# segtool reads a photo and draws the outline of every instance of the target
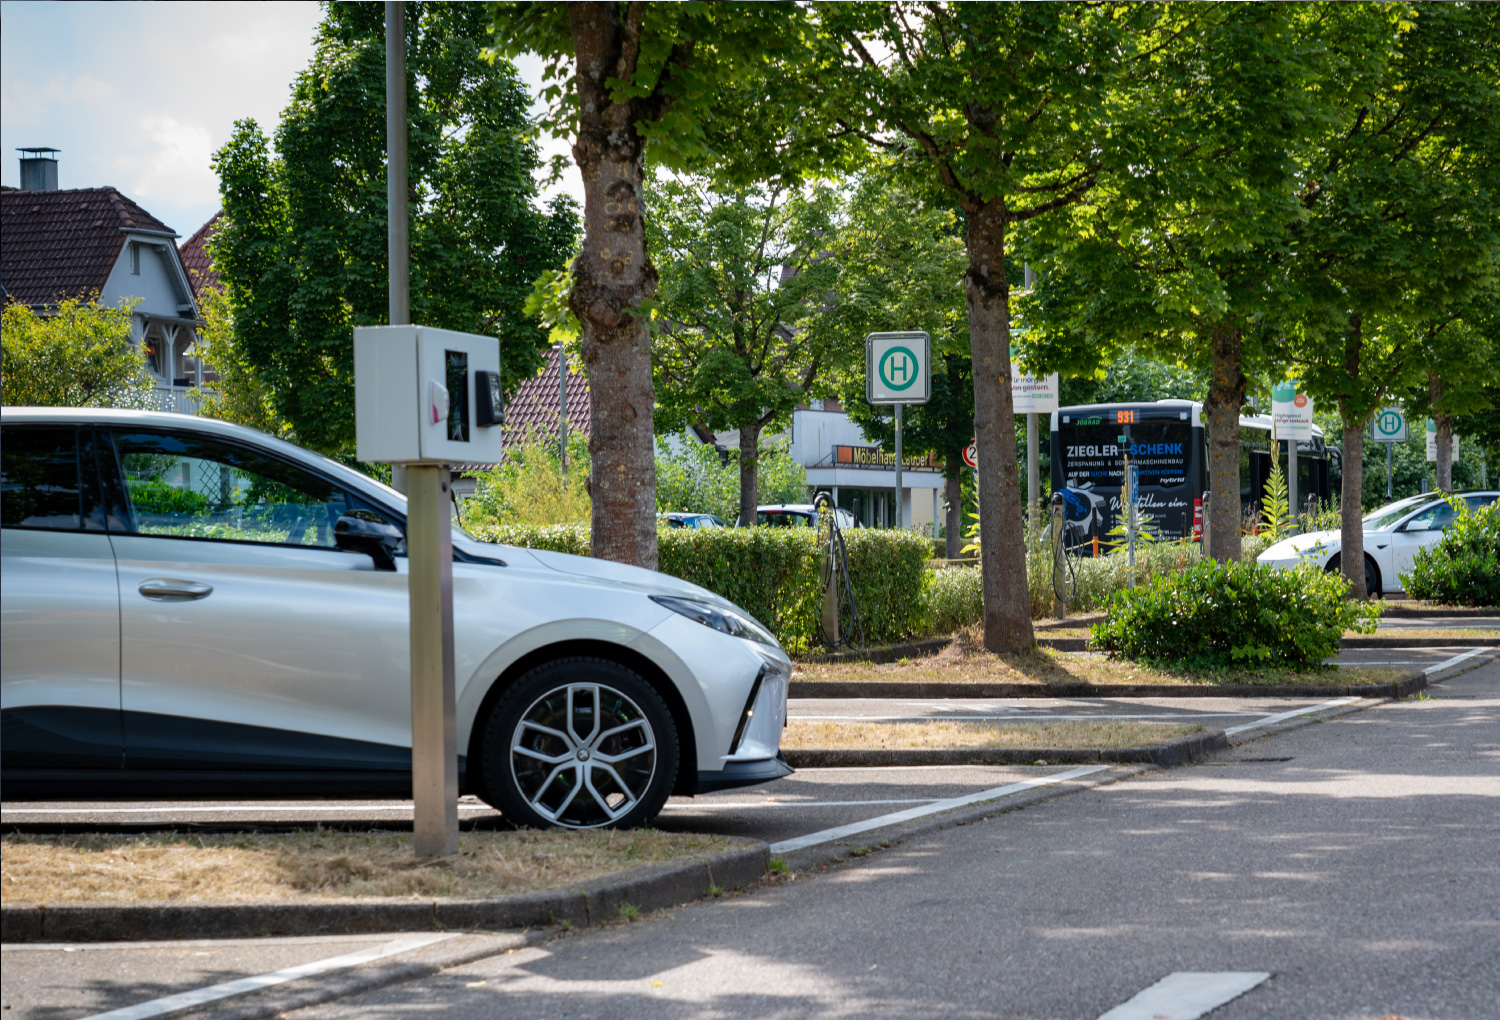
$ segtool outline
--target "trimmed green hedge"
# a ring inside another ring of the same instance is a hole
[[[1105,621],[1092,627],[1093,646],[1131,659],[1196,668],[1254,665],[1287,667],[1315,665],[1337,652],[1345,629],[1373,632],[1380,605],[1346,600],[1348,585],[1340,575],[1305,566],[1286,571],[1252,563],[1217,563],[1209,559],[1173,573],[1159,575],[1141,587],[1120,591],[1111,596]]]
[[[816,647],[820,623],[822,566],[826,551],[813,528],[660,529],[659,571],[704,587],[735,603],[770,628],[789,651],[804,652]],[[928,620],[927,586],[930,582],[924,565],[931,552],[929,541],[910,531],[855,529],[844,533],[849,555],[850,573],[869,645],[889,644],[925,632]],[[483,541],[584,555],[590,552],[588,527],[580,525],[532,526],[479,526],[470,530]]]

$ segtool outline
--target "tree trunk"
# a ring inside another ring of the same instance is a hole
[[[1362,451],[1365,425],[1370,414],[1357,415],[1348,397],[1339,400],[1343,438],[1341,504],[1341,570],[1350,585],[1349,598],[1362,600],[1368,597],[1365,580],[1362,515]],[[1345,370],[1350,381],[1359,380],[1362,340],[1362,316],[1354,312],[1350,317],[1345,339]]]
[[[743,527],[754,526],[757,520],[758,496],[758,439],[761,428],[758,424],[746,424],[739,429],[739,472],[740,476],[739,525]]]
[[[577,63],[580,118],[573,154],[584,185],[583,246],[573,266],[574,284],[569,306],[580,322],[583,358],[589,384],[593,556],[655,569],[657,562],[653,433],[654,392],[647,324],[633,311],[656,293],[657,275],[647,256],[642,216],[643,143],[634,130],[635,111],[631,101],[612,102],[606,80],[631,78],[637,45],[620,19],[620,4],[576,3],[568,9]]]
[[[962,545],[962,496],[960,471],[963,470],[961,451],[953,450],[945,453],[945,461],[949,466],[945,475],[945,499],[947,503],[946,518],[945,555],[950,560],[959,558]]]
[[[965,278],[972,353],[976,440],[979,464],[986,466],[978,478],[985,647],[994,652],[1017,651],[1034,646],[1026,572],[1023,519],[1009,363],[1010,324],[1008,284],[1003,260],[1007,211],[1002,201],[996,198],[969,214],[965,236],[969,265]]]
[[[1453,416],[1443,412],[1442,403],[1443,388],[1441,379],[1434,373],[1429,373],[1430,397],[1436,429],[1435,439],[1436,449],[1436,488],[1442,492],[1452,493],[1452,454]]]
[[[1239,413],[1245,397],[1246,379],[1243,372],[1241,334],[1239,328],[1226,326],[1215,329],[1211,335],[1212,357],[1212,378],[1204,408],[1209,435],[1208,451],[1211,498],[1209,512],[1210,546],[1204,553],[1220,563],[1240,560],[1241,547],[1240,456]]]

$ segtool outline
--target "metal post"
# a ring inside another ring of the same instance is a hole
[[[567,357],[563,346],[560,342],[557,346],[559,377],[559,458],[562,488],[566,488],[567,480],[567,430],[568,426],[567,409],[567,384],[568,370]]]
[[[1051,527],[1051,539],[1053,555],[1053,617],[1060,620],[1066,619],[1067,611],[1066,596],[1066,552],[1064,542],[1064,528],[1065,520],[1063,495],[1059,492],[1053,494],[1050,507]]]
[[[1298,514],[1297,463],[1297,441],[1293,438],[1287,439],[1288,460],[1287,484],[1288,488],[1288,507],[1291,518],[1290,524],[1291,534],[1297,534],[1301,529],[1297,526]]]
[[[1387,458],[1387,470],[1388,474],[1387,487],[1387,500],[1391,499],[1393,490],[1392,479],[1392,444],[1386,441],[1385,446]]]
[[[412,781],[414,804],[414,849],[417,857],[440,857],[454,854],[458,849],[455,691],[453,645],[451,502],[450,470],[446,467],[411,465],[408,469],[408,534],[412,732]]]
[[[1040,515],[1041,509],[1037,431],[1039,414],[1030,411],[1027,416],[1027,519],[1030,531],[1034,532],[1040,529]],[[1028,279],[1030,275],[1028,266],[1027,273]]]
[[[904,527],[904,521],[902,491],[903,476],[902,471],[902,404],[894,404],[895,436],[895,480],[896,496],[895,525],[898,529]]]
[[[386,49],[387,149],[389,320],[390,325],[410,324],[409,295],[409,263],[408,182],[404,6],[402,2],[387,2],[385,6],[386,24]],[[407,492],[406,465],[392,465],[392,484],[398,491]]]

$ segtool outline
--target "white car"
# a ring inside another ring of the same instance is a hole
[[[1366,586],[1369,593],[1400,593],[1403,589],[1403,577],[1411,571],[1416,550],[1436,545],[1457,515],[1457,511],[1438,493],[1428,493],[1396,501],[1363,517]],[[1281,569],[1289,569],[1305,562],[1330,571],[1341,569],[1341,531],[1333,530],[1307,533],[1280,541],[1264,551],[1256,561]],[[1495,502],[1500,492],[1488,490],[1457,494],[1472,511]]]
[[[253,430],[197,417],[129,411],[4,408],[0,456],[3,461],[3,584],[0,588],[0,767],[6,800],[174,797],[410,796],[410,721],[405,497],[355,470]],[[791,663],[773,635],[743,611],[707,590],[662,574],[606,561],[482,543],[455,528],[452,571],[460,790],[481,796],[518,824],[580,828],[639,825],[657,815],[667,797],[759,783],[791,773],[779,752]]]
[[[775,504],[758,506],[756,523],[760,525],[779,526],[802,526],[815,527],[818,522],[818,509],[812,504]],[[845,530],[860,526],[851,511],[841,508],[834,508],[834,515],[839,528]]]

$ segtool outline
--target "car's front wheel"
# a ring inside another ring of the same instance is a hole
[[[649,822],[661,809],[675,784],[680,743],[672,717],[660,695],[637,673],[613,661],[590,657],[560,659],[534,667],[512,684],[491,709],[483,735],[482,766],[487,798],[511,823],[532,827],[628,828]]]
[[[1365,583],[1367,597],[1376,598],[1383,594],[1382,584],[1379,569],[1372,558],[1367,555],[1364,559],[1365,563]],[[1341,571],[1341,554],[1336,554],[1328,561],[1325,570],[1332,573]]]

